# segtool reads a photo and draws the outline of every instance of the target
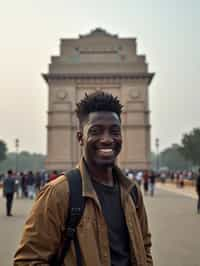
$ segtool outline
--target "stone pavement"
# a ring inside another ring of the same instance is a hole
[[[5,200],[2,196],[1,189],[0,191],[0,195],[1,193],[0,200],[0,266],[11,266],[12,264],[12,258],[18,244],[25,219],[32,205],[32,200],[16,199],[14,200],[13,209],[13,217],[9,217],[5,216],[6,211],[5,210]]]
[[[178,187],[177,187],[175,183],[168,182],[166,183],[158,183],[155,185],[159,188],[176,193],[177,194],[183,195],[189,197],[194,198],[192,199],[197,199],[197,194],[195,188],[195,186],[187,185],[182,188]]]
[[[196,207],[197,203],[195,189],[187,187],[183,189],[178,188],[174,185],[168,184],[156,184],[156,192],[154,197],[146,196],[145,200],[152,236],[153,248],[152,248],[155,266],[200,266],[200,252],[199,248],[200,244],[200,216],[196,212]]]
[[[155,266],[200,266],[200,252],[199,248],[200,244],[200,215],[196,215],[196,200],[192,196],[188,194],[188,190],[184,188],[183,190],[177,189],[176,187],[165,184],[157,184],[156,192],[154,197],[146,196],[144,198],[147,209],[152,236],[153,246],[153,253],[155,264]],[[26,199],[15,199],[13,211],[14,217],[5,217],[5,200],[0,196],[0,266],[11,266],[13,255],[20,238],[25,218],[30,210],[33,201]]]

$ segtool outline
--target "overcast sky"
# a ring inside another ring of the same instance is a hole
[[[149,70],[157,73],[150,87],[150,101],[152,132],[152,149],[155,149],[155,138],[159,137],[161,150],[174,143],[180,143],[182,134],[189,131],[194,127],[200,127],[200,1],[196,0],[139,0],[100,0],[78,0],[69,1],[59,0],[55,1],[47,0],[30,0],[6,1],[0,0],[0,138],[6,142],[10,151],[14,151],[14,138],[20,138],[20,150],[28,150],[32,152],[46,152],[47,97],[48,93],[47,86],[42,78],[41,73],[49,71],[47,67],[51,56],[59,53],[59,42],[61,38],[78,37],[79,34],[86,34],[97,27],[101,27],[113,34],[117,34],[121,37],[137,37],[139,54],[146,54],[149,65]]]

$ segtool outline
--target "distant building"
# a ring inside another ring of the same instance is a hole
[[[149,158],[150,148],[150,137],[149,104],[148,89],[154,74],[148,72],[148,66],[145,55],[137,55],[136,48],[136,39],[132,38],[120,38],[116,35],[112,35],[101,29],[97,28],[86,35],[81,35],[75,39],[61,39],[60,48],[60,54],[57,56],[52,56],[48,74],[42,74],[48,85],[49,89],[48,121],[47,130],[47,155],[46,168],[50,170],[55,169],[65,170],[75,166],[80,157],[80,150],[76,138],[77,121],[74,110],[76,102],[80,100],[86,92],[90,93],[96,90],[103,90],[111,93],[119,97],[124,106],[124,110],[122,115],[123,135],[123,149],[118,160],[122,168],[148,168],[150,164]]]

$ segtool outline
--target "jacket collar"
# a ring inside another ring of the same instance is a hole
[[[81,174],[82,180],[82,195],[85,197],[91,197],[95,199],[98,199],[94,188],[92,183],[91,176],[88,170],[88,168],[85,161],[83,157],[82,157],[79,163],[79,167],[78,165]],[[120,186],[124,188],[126,192],[130,192],[133,186],[134,185],[132,181],[131,181],[124,175],[119,167],[115,166],[113,168],[113,173],[119,182]]]

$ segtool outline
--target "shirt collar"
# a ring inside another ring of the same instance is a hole
[[[94,187],[92,183],[91,176],[88,170],[87,166],[83,157],[82,157],[79,163],[79,169],[81,174],[82,180],[82,195],[85,197],[91,197],[97,199],[97,196]],[[121,186],[128,192],[130,192],[133,186],[133,182],[126,177],[122,172],[120,168],[116,166],[113,167],[113,172],[115,176],[119,182],[120,186]]]

